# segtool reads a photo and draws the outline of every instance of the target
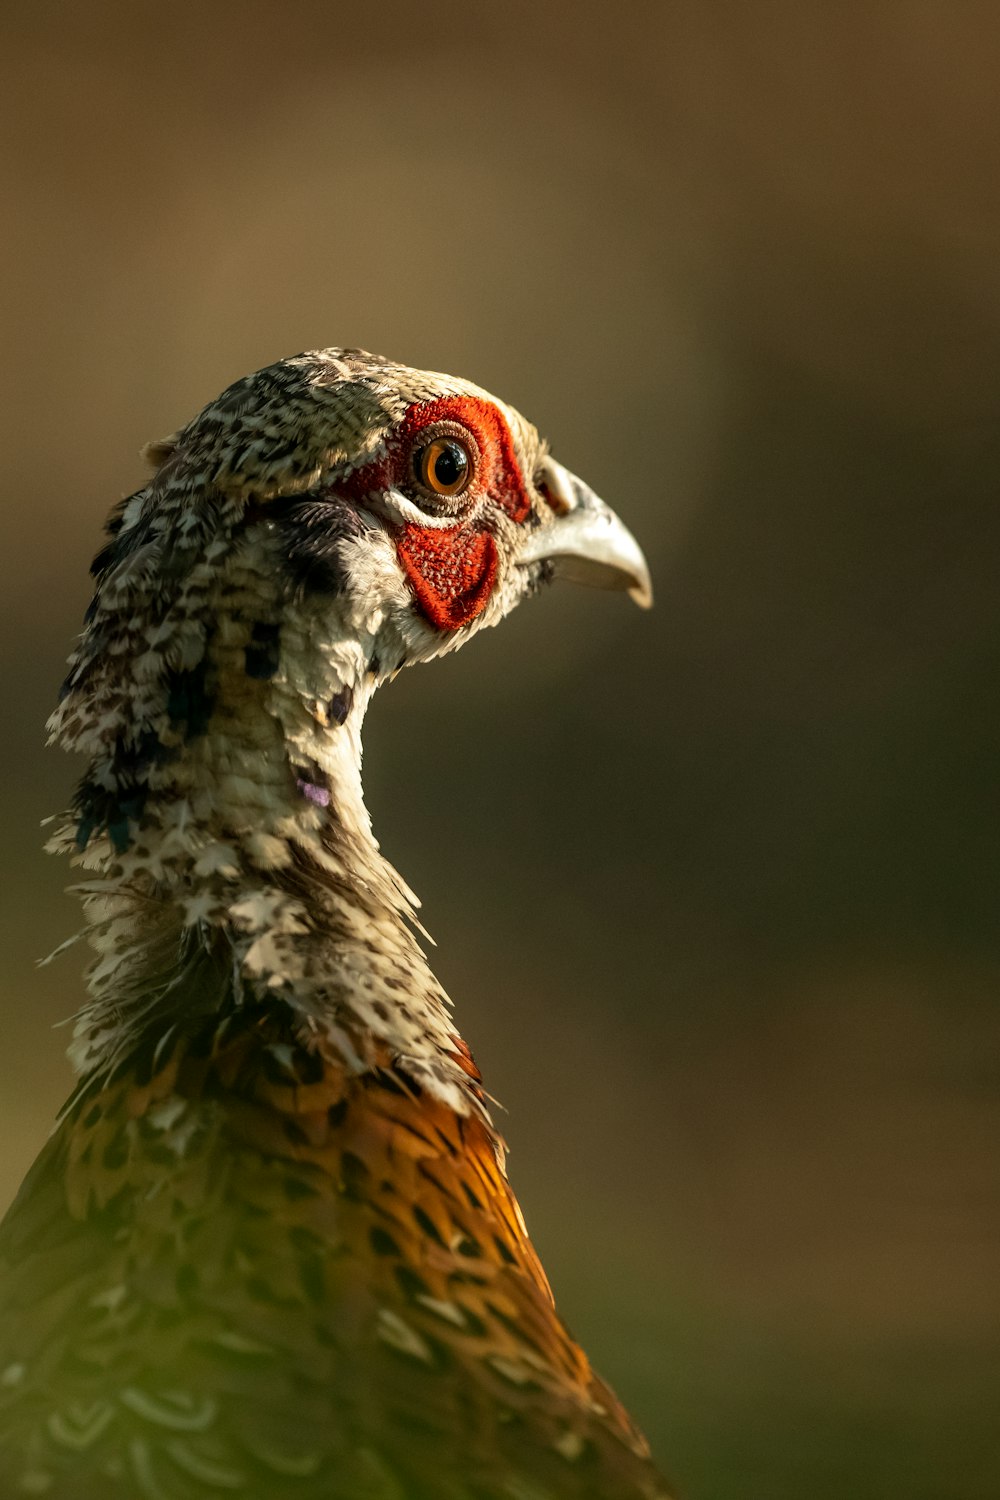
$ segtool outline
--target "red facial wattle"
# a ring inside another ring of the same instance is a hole
[[[396,542],[398,556],[421,610],[434,626],[441,630],[454,630],[474,619],[486,605],[496,579],[498,556],[495,540],[487,531],[463,525],[445,529],[429,529],[416,524],[402,526]]]
[[[411,407],[391,448],[407,464],[422,431],[442,422],[457,423],[473,436],[479,453],[471,492],[483,501],[466,520],[456,516],[455,526],[422,527],[418,522],[401,525],[396,536],[397,553],[420,610],[438,630],[454,630],[476,618],[487,605],[498,575],[499,553],[483,508],[492,505],[518,524],[530,513],[531,500],[524,483],[509,429],[498,408],[481,398],[457,396]],[[394,477],[405,488],[409,475]]]

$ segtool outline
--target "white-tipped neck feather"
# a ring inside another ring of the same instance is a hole
[[[52,720],[53,736],[92,755],[73,820],[52,843],[72,849],[89,874],[80,886],[97,960],[90,975],[91,999],[78,1019],[71,1057],[84,1074],[111,1067],[141,1042],[213,1011],[272,998],[289,1004],[306,1036],[323,1037],[351,1067],[362,1069],[392,1059],[417,1083],[463,1111],[475,1104],[446,999],[414,935],[415,899],[377,847],[362,796],[361,729],[368,702],[385,670],[376,655],[377,618],[361,626],[328,598],[281,594],[267,556],[268,534],[262,529],[258,546],[247,544],[216,563],[207,624],[176,608],[164,623],[128,622],[134,691],[123,693],[102,664],[103,679],[85,678],[83,646],[68,680],[81,682]],[[178,658],[178,640],[194,643]]]

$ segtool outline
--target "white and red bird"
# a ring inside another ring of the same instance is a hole
[[[532,425],[472,384],[340,348],[290,358],[238,381],[177,434],[147,449],[154,477],[116,509],[95,568],[96,592],[51,731],[89,765],[56,845],[75,853],[95,961],[71,1051],[81,1081],[0,1230],[0,1493],[68,1500],[552,1500],[662,1500],[667,1494],[638,1432],[561,1323],[510,1186],[477,1071],[413,930],[413,897],[378,849],[361,794],[361,724],[372,693],[402,667],[457,648],[559,572],[650,600],[649,574],[634,538],[596,495],[550,457]]]

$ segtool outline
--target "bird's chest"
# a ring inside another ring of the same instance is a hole
[[[33,1455],[35,1481],[72,1469],[106,1485],[125,1466],[149,1468],[151,1496],[184,1496],[183,1473],[216,1470],[224,1489],[267,1482],[261,1493],[283,1495],[289,1465],[317,1484],[363,1450],[414,1473],[433,1472],[444,1440],[487,1463],[499,1430],[587,1385],[589,1370],[557,1318],[489,1137],[478,1124],[420,1100],[391,1074],[348,1080],[342,1068],[303,1060],[291,1045],[270,1042],[228,1057],[177,1060],[150,1080],[128,1076],[80,1109],[61,1129],[0,1245],[7,1262],[0,1318],[0,1431]]]

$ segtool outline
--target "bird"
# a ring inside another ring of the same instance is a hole
[[[428,961],[414,895],[379,850],[361,792],[361,727],[372,694],[404,668],[455,651],[560,575],[652,601],[649,571],[637,541],[613,511],[556,459],[526,418],[476,385],[346,347],[288,357],[237,381],[176,433],[145,448],[149,482],[114,508],[92,570],[95,591],[50,726],[51,740],[85,758],[86,770],[49,846],[75,860],[93,963],[69,1050],[77,1085],[0,1228],[0,1493],[63,1500],[571,1500],[669,1500],[644,1438],[561,1321],[512,1188],[481,1075]]]

